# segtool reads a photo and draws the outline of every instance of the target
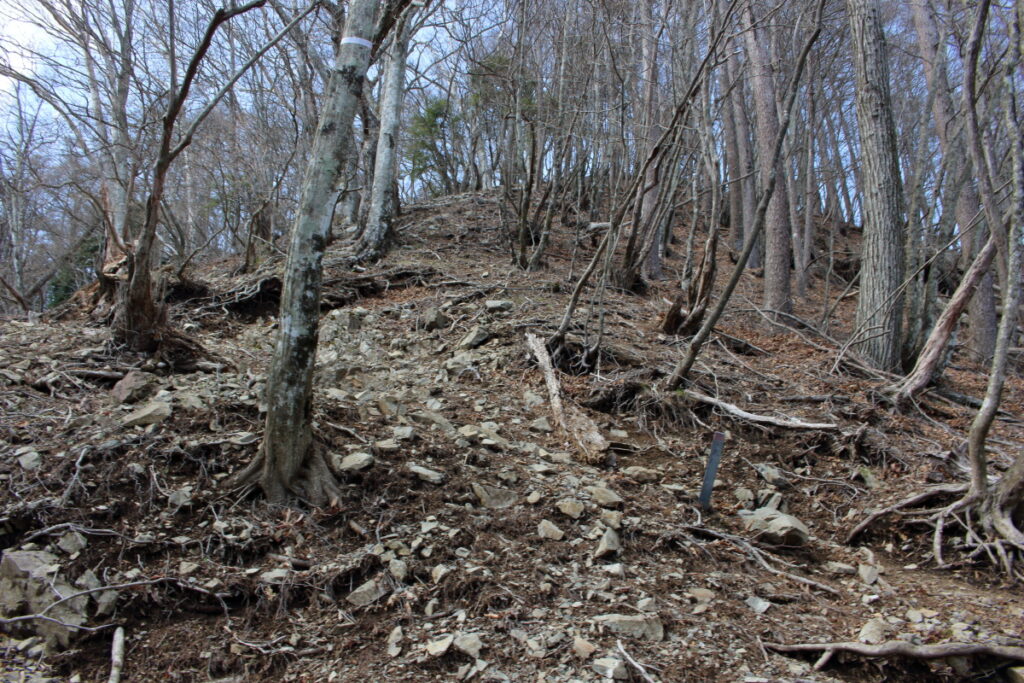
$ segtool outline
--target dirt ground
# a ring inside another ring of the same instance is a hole
[[[609,289],[587,293],[569,342],[592,340],[604,311],[603,353],[596,371],[584,372],[566,358],[557,376],[567,404],[599,429],[610,448],[594,462],[556,421],[545,382],[524,337],[551,334],[591,250],[561,232],[541,273],[512,269],[494,197],[472,194],[410,207],[403,216],[398,245],[385,262],[357,276],[343,271],[334,251],[326,258],[325,309],[314,389],[317,447],[327,452],[346,494],[335,508],[269,507],[255,491],[231,491],[223,482],[255,456],[262,431],[260,393],[274,337],[279,260],[251,275],[232,275],[236,262],[207,263],[191,275],[203,288],[172,290],[171,323],[216,356],[190,371],[117,349],[103,324],[85,319],[0,321],[0,538],[5,553],[48,553],[47,582],[93,591],[80,599],[84,626],[63,647],[18,621],[0,644],[4,680],[108,680],[114,627],[126,633],[123,681],[601,681],[845,681],[1008,680],[1013,660],[982,656],[933,659],[782,653],[772,645],[845,641],[1023,646],[1024,594],[985,559],[958,554],[956,527],[949,532],[945,569],[936,569],[926,514],[885,517],[847,544],[848,533],[868,514],[929,486],[964,480],[962,444],[974,410],[933,392],[913,411],[899,415],[879,398],[885,384],[836,361],[857,301],[820,273],[794,313],[807,327],[770,324],[757,310],[761,280],[748,273],[694,371],[695,389],[757,415],[835,425],[820,429],[782,428],[739,418],[713,406],[658,392],[658,380],[670,371],[686,341],[659,333],[658,323],[679,280],[658,281],[643,296]],[[1024,448],[1024,380],[1012,376],[990,441],[993,466],[1002,469]],[[804,525],[807,537],[780,545],[749,529],[742,512],[773,505]],[[986,371],[955,354],[942,387],[977,398],[983,393]],[[714,431],[727,436],[710,512],[696,503]],[[720,289],[732,268],[723,248],[716,277]],[[679,243],[666,263],[670,277],[682,267]]]

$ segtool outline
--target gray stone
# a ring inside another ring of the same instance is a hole
[[[662,476],[661,472],[650,468],[639,466],[631,466],[624,469],[622,472],[639,483],[652,483],[658,481]]]
[[[393,435],[393,439],[396,441],[400,441],[413,440],[415,437],[415,431],[413,427],[408,425],[402,425],[392,427]]]
[[[498,487],[478,484],[474,483],[471,488],[480,502],[485,507],[491,509],[502,509],[514,506],[518,499],[517,494],[513,491]]]
[[[45,641],[47,648],[66,649],[75,633],[75,629],[67,627],[83,625],[86,621],[87,596],[82,596],[54,605],[55,601],[70,596],[80,591],[67,584],[59,575],[59,558],[45,551],[18,551],[7,550],[0,561],[0,617],[9,617],[46,611],[46,615],[62,623],[39,620],[35,620],[14,626],[18,632],[33,632]]]
[[[18,461],[20,467],[26,471],[36,471],[42,464],[42,457],[36,450],[31,450],[19,456]]]
[[[597,647],[588,641],[576,635],[573,640],[572,648],[575,655],[581,659],[588,659],[597,649]]]
[[[529,430],[541,433],[551,433],[553,429],[548,418],[546,416],[542,416],[531,422],[529,426]]]
[[[537,532],[539,537],[543,539],[548,539],[558,541],[562,540],[564,537],[564,532],[561,530],[554,524],[548,520],[544,519],[539,523]]]
[[[762,463],[754,466],[759,475],[768,483],[779,488],[786,488],[790,486],[790,482],[780,470],[774,466]]]
[[[601,558],[615,553],[621,550],[621,541],[616,531],[612,529],[607,528],[602,536],[594,555],[595,558]]]
[[[823,567],[825,571],[835,575],[854,575],[858,572],[857,568],[852,565],[834,561],[830,561],[825,563]]]
[[[624,502],[618,494],[604,486],[588,486],[585,489],[592,497],[597,504],[603,507],[616,507]]]
[[[1012,667],[1014,668],[1007,669],[1005,673],[1008,683],[1024,683],[1024,667]]]
[[[772,605],[772,603],[757,596],[751,596],[746,599],[745,602],[756,614],[764,614]]]
[[[119,403],[133,403],[143,399],[150,395],[155,388],[156,377],[152,374],[136,370],[131,370],[120,380],[114,385],[110,391],[112,398]]]
[[[348,602],[358,607],[363,607],[371,604],[388,593],[388,589],[380,582],[375,579],[370,579],[358,587],[349,594],[346,599]]]
[[[486,343],[491,337],[491,333],[485,328],[479,325],[472,328],[463,338],[458,345],[460,349],[474,349]]]
[[[371,467],[374,463],[374,458],[371,454],[359,452],[351,454],[341,458],[335,454],[335,469],[341,472],[351,472],[360,471]]]
[[[771,508],[760,508],[751,512],[745,511],[740,512],[744,526],[760,540],[775,545],[801,546],[807,543],[809,539],[809,530],[799,519]]]
[[[465,654],[475,659],[479,658],[480,653],[484,646],[480,637],[476,634],[461,634],[456,636],[453,643],[456,649]]]
[[[880,573],[877,566],[866,564],[860,564],[858,568],[858,573],[862,582],[867,585],[873,585],[878,579]]]
[[[617,658],[611,657],[606,658],[600,658],[594,661],[591,668],[597,673],[602,676],[616,680],[628,680],[628,671],[623,661]]]
[[[701,587],[698,587],[690,589],[689,593],[699,604],[706,604],[711,602],[715,596],[715,592],[709,589]]]
[[[579,500],[572,498],[560,499],[556,504],[556,508],[563,514],[573,519],[579,519],[584,511],[584,506]]]
[[[450,359],[445,362],[445,369],[451,372],[460,373],[474,366],[477,360],[477,356],[470,352],[464,351],[454,355]]]
[[[439,484],[443,483],[445,479],[445,475],[440,472],[414,464],[410,464],[406,467],[409,471],[423,481],[434,484]]]
[[[290,570],[283,568],[271,569],[260,574],[260,582],[270,584],[281,584],[285,583],[291,574]],[[191,573],[191,571],[183,571],[179,566],[179,572],[185,574]],[[197,564],[193,570],[198,568]]]
[[[869,644],[878,644],[884,642],[889,629],[888,623],[883,618],[873,618],[864,624],[858,635],[858,641]]]
[[[419,326],[428,331],[438,330],[447,328],[451,323],[451,319],[438,309],[432,308],[425,313],[419,320]]]
[[[404,561],[396,558],[390,560],[388,567],[389,571],[396,581],[400,583],[404,581],[408,575],[408,564]]]
[[[146,404],[140,408],[126,416],[122,421],[122,427],[141,426],[160,423],[172,415],[172,408],[170,403],[163,401],[155,400]]]
[[[525,407],[529,410],[544,404],[544,399],[539,395],[532,391],[526,390],[523,394]]]
[[[488,312],[504,312],[511,311],[514,307],[514,302],[510,300],[485,300],[485,307]]]
[[[77,532],[69,532],[61,537],[57,543],[57,546],[66,553],[71,555],[82,550],[87,546],[88,542],[85,536]]]
[[[610,631],[634,638],[658,642],[664,638],[664,628],[659,616],[651,614],[629,615],[617,614],[605,614],[594,617],[594,621],[607,627]]]
[[[609,510],[606,509],[601,511],[600,518],[601,522],[611,529],[619,530],[621,528],[623,515],[621,511]]]
[[[388,656],[393,658],[398,656],[401,654],[402,646],[401,644],[404,639],[404,633],[402,628],[400,625],[394,627],[390,633],[387,642],[387,652]]]
[[[426,650],[429,655],[434,657],[438,657],[445,654],[450,648],[454,642],[455,637],[450,635],[436,640],[428,642],[426,646]]]
[[[657,601],[651,597],[647,597],[638,601],[637,605],[637,609],[644,612],[655,612],[658,610]]]

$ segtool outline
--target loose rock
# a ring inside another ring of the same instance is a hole
[[[358,607],[366,606],[371,604],[388,593],[388,589],[380,582],[375,579],[371,579],[362,584],[348,595],[346,599],[348,602]]]
[[[604,486],[588,486],[585,490],[589,493],[597,504],[603,507],[615,507],[622,504],[623,500],[618,494]]]
[[[605,531],[594,554],[594,558],[601,558],[615,553],[621,550],[621,542],[617,533],[612,529],[608,528]]]
[[[579,501],[572,498],[559,500],[556,504],[557,509],[563,514],[573,519],[579,519],[585,510],[584,505]]]
[[[354,453],[335,461],[335,469],[341,472],[351,472],[360,471],[371,467],[374,463],[374,459],[372,455],[367,453]],[[335,458],[339,457],[335,454]]]
[[[473,484],[472,487],[474,493],[483,506],[490,509],[502,509],[513,506],[517,501],[518,497],[516,493],[507,489],[479,484]]]
[[[464,349],[474,349],[486,343],[491,337],[491,333],[485,328],[481,326],[475,326],[470,331],[459,343],[459,348]]]
[[[740,514],[747,530],[753,532],[758,539],[771,544],[780,545],[801,546],[807,543],[810,535],[806,526],[797,518],[770,508],[760,508],[751,512],[741,510]]]
[[[159,423],[171,416],[172,412],[171,403],[156,400],[148,403],[142,407],[126,416],[122,421],[122,426],[126,427],[141,426]]]
[[[475,659],[479,658],[480,653],[483,648],[483,644],[481,638],[476,634],[461,634],[455,638],[454,643],[455,648],[461,652]]]
[[[543,539],[548,539],[558,541],[562,540],[564,537],[564,532],[551,522],[545,519],[539,523],[537,532],[539,537]]]
[[[601,658],[594,661],[592,667],[595,672],[602,676],[616,680],[626,680],[628,677],[628,672],[625,665],[622,660],[615,658]]]
[[[594,621],[607,627],[610,631],[631,637],[657,642],[661,641],[664,636],[664,629],[661,619],[656,615],[651,614],[635,615],[616,614],[605,614],[594,617]]]
[[[409,464],[407,468],[413,474],[423,481],[434,484],[442,484],[445,479],[445,475],[442,473],[428,468],[413,464]]]

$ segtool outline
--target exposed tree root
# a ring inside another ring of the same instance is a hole
[[[283,504],[291,497],[297,498],[314,507],[338,506],[343,497],[343,493],[331,468],[324,450],[314,445],[297,473],[289,483],[281,483],[279,474],[271,469],[263,450],[244,468],[227,479],[224,487],[235,490],[248,489],[258,486],[264,493],[271,503]]]
[[[953,485],[945,485],[933,487],[902,500],[890,506],[872,513],[855,527],[847,536],[845,542],[849,545],[865,530],[881,518],[938,497],[965,492],[967,488],[966,484],[957,484]]]
[[[985,656],[1009,660],[1024,661],[1024,647],[992,645],[979,643],[952,643],[916,645],[903,641],[889,641],[875,645],[856,642],[810,643],[792,644],[764,643],[765,648],[781,652],[819,652],[823,653],[814,666],[815,670],[821,670],[826,666],[834,653],[845,652],[866,657],[906,657],[916,659],[938,659],[952,657]]]
[[[992,565],[1001,568],[1006,575],[1024,580],[1024,576],[1014,568],[1015,558],[1024,557],[1024,534],[1018,529],[1009,511],[1000,508],[991,492],[985,495],[970,490],[967,484],[949,484],[928,489],[871,514],[857,525],[847,536],[846,542],[851,543],[866,529],[881,518],[922,504],[932,499],[956,495],[961,495],[954,502],[936,510],[925,511],[926,517],[922,520],[933,526],[932,545],[933,558],[938,568],[949,566],[944,557],[943,549],[947,530],[951,524],[956,524],[964,535],[964,542],[958,547],[965,551],[967,560],[973,560],[984,554]]]

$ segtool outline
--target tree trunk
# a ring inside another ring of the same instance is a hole
[[[343,37],[337,53],[335,68],[328,83],[310,160],[303,183],[299,207],[291,235],[282,294],[277,341],[266,385],[267,420],[260,458],[240,478],[258,469],[259,484],[270,501],[280,503],[292,492],[302,493],[313,504],[322,504],[338,493],[322,458],[314,457],[312,437],[312,379],[317,345],[323,256],[333,214],[338,183],[351,147],[352,122],[361,97],[370,54],[376,7],[380,4],[374,0],[353,0],[350,4]],[[299,474],[305,465],[309,468],[304,485],[299,484]]]
[[[790,223],[786,186],[781,160],[773,155],[773,146],[779,126],[775,88],[771,67],[766,54],[764,36],[755,23],[750,0],[743,12],[746,43],[756,109],[759,176],[761,187],[766,186],[770,176],[775,176],[779,187],[772,195],[764,230],[765,248],[763,306],[770,311],[788,312],[792,310],[790,283],[790,258],[791,254]]]
[[[402,18],[396,26],[383,84],[380,111],[380,130],[376,149],[374,174],[367,219],[357,253],[357,260],[361,262],[380,259],[385,253],[392,231],[392,225],[396,208],[392,190],[396,179],[399,133],[404,92],[407,49],[412,27],[411,13]]]
[[[945,46],[941,43],[932,9],[925,0],[913,0],[912,7],[919,48],[922,54],[925,74],[929,89],[935,93],[932,107],[939,141],[943,154],[950,160],[948,173],[954,178],[959,178],[968,170],[970,163],[962,133],[963,128],[956,119],[950,92]],[[996,328],[996,316],[993,272],[989,270],[983,274],[969,305],[969,316],[971,332],[969,344],[974,357],[983,362],[989,361],[994,351]],[[981,210],[979,196],[973,179],[969,178],[960,191],[955,207],[955,214],[960,233],[966,235],[963,247],[966,262],[976,258],[986,241],[985,229],[981,226],[968,233],[971,223],[978,219]]]
[[[857,116],[861,139],[864,224],[860,289],[856,319],[856,347],[863,356],[881,370],[896,370],[900,361],[900,334],[902,311],[902,296],[899,290],[903,278],[904,208],[896,135],[889,85],[888,60],[878,0],[847,0],[857,78],[856,89]]]

